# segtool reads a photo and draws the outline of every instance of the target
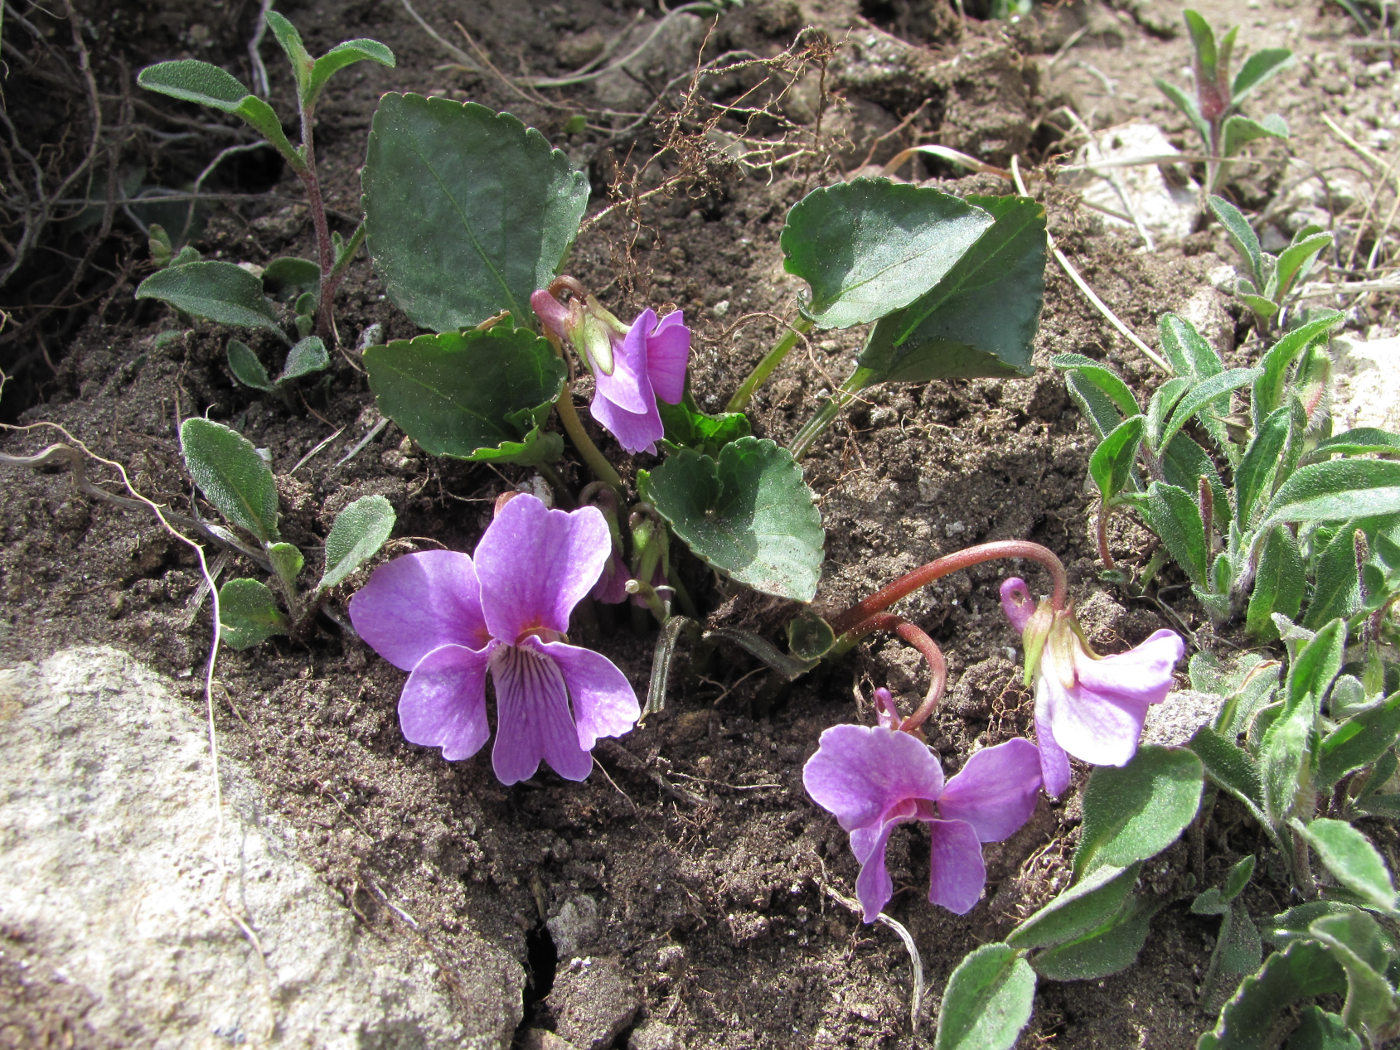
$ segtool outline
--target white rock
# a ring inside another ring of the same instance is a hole
[[[1366,341],[1357,336],[1344,334],[1333,339],[1330,346],[1335,362],[1335,379],[1332,412],[1334,433],[1357,427],[1376,427],[1400,433],[1400,337]]]
[[[1084,200],[1090,204],[1135,218],[1153,238],[1178,239],[1191,233],[1197,214],[1199,187],[1185,175],[1183,185],[1172,185],[1163,174],[1160,158],[1180,154],[1157,126],[1144,123],[1129,123],[1103,130],[1075,155],[1075,163],[1102,165],[1094,171],[1077,173],[1074,182]],[[1135,228],[1134,223],[1105,214],[1106,224]]]
[[[356,1049],[507,1047],[520,1016],[523,971],[509,955],[482,941],[471,973],[452,973],[455,999],[438,967],[418,945],[387,943],[363,927],[296,855],[292,830],[266,809],[254,784],[237,764],[224,758],[222,827],[216,813],[207,736],[203,724],[181,707],[163,680],[114,648],[64,650],[44,662],[0,670],[0,921],[69,980],[85,988],[97,1002],[84,1019],[88,1027],[128,1045],[186,1049],[237,1046]]]

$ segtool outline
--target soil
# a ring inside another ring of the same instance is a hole
[[[804,796],[800,771],[825,726],[869,718],[869,688],[887,684],[907,706],[925,687],[917,659],[897,641],[868,643],[847,661],[780,685],[744,654],[725,650],[681,668],[664,709],[626,737],[599,745],[595,775],[578,787],[546,773],[502,788],[483,755],[455,765],[400,738],[394,707],[405,677],[328,620],[302,645],[280,639],[218,660],[217,745],[253,770],[271,805],[300,830],[305,856],[367,926],[452,970],[472,965],[459,949],[469,928],[511,951],[529,971],[519,1043],[550,1029],[578,1044],[625,1047],[644,1025],[687,1048],[931,1046],[939,994],[955,964],[1067,886],[1078,821],[1074,787],[988,856],[987,898],[965,918],[926,903],[927,853],[915,830],[896,836],[888,857],[897,892],[887,911],[914,934],[930,992],[916,1030],[909,1026],[910,959],[888,928],[863,925],[847,904],[857,870],[842,830]],[[696,336],[692,384],[703,407],[718,406],[793,316],[799,283],[783,273],[777,239],[786,208],[810,188],[887,162],[901,147],[937,141],[996,164],[1034,169],[1076,144],[1066,105],[1096,128],[1129,118],[1156,121],[1190,153],[1184,121],[1149,82],[1153,74],[1188,84],[1179,6],[1145,0],[1047,6],[1019,24],[962,20],[947,0],[758,0],[689,26],[659,60],[619,77],[536,91],[505,79],[564,75],[634,21],[633,6],[604,0],[545,6],[482,0],[467,30],[495,67],[486,71],[454,24],[461,6],[422,0],[414,8],[456,51],[435,40],[394,0],[287,3],[313,54],[357,35],[385,41],[399,58],[394,70],[362,63],[337,76],[319,112],[318,156],[336,226],[353,229],[366,130],[382,91],[436,93],[511,110],[584,165],[596,189],[590,215],[675,175],[671,190],[609,210],[582,234],[569,269],[623,317],[646,306],[683,308]],[[227,334],[207,325],[184,331],[169,310],[130,295],[149,268],[143,237],[119,214],[60,318],[32,328],[45,353],[9,346],[7,412],[31,428],[3,435],[3,452],[29,455],[67,433],[125,467],[139,492],[187,513],[192,506],[175,427],[193,413],[230,423],[270,453],[280,477],[285,538],[314,552],[339,509],[366,492],[386,495],[400,516],[387,556],[438,545],[471,550],[499,492],[530,483],[529,473],[424,457],[392,426],[351,455],[378,419],[352,352],[287,405],[234,384],[223,360]],[[1180,587],[1142,596],[1099,583],[1084,481],[1090,440],[1058,377],[1046,368],[1028,379],[956,381],[878,389],[847,413],[803,462],[828,534],[818,609],[835,610],[938,554],[987,539],[1031,538],[1063,556],[1087,618],[1094,643],[1114,651],[1162,626],[1185,627],[1198,647],[1216,644],[1210,625]],[[198,713],[210,618],[193,558],[148,516],[76,495],[66,473],[9,469],[0,508],[0,660],[36,659],[69,644],[113,643],[177,680]],[[1154,887],[1169,903],[1134,968],[1103,981],[1040,985],[1034,1018],[1018,1046],[1069,1050],[1188,1047],[1211,1020],[1198,1003],[1213,930],[1186,910],[1186,879],[1213,881],[1253,843],[1215,831],[1204,872],[1168,853]],[[1338,5],[1258,0],[1242,25],[1243,47],[1292,46],[1302,61],[1251,102],[1251,113],[1285,112],[1296,133],[1290,149],[1320,173],[1357,165],[1318,119],[1328,113],[1381,153],[1396,122],[1391,75]],[[1227,355],[1248,325],[1208,279],[1229,251],[1215,230],[1142,251],[1132,232],[1109,227],[1055,180],[1034,182],[1057,242],[1108,305],[1150,343],[1162,311],[1195,310]],[[954,683],[927,736],[951,771],[976,747],[1030,732],[1030,706],[995,595],[1006,569],[991,566],[938,582],[899,607],[945,647]],[[232,1],[180,34],[152,34],[163,5],[109,4],[106,16],[76,12],[104,92],[130,100],[132,71],[157,58],[201,57],[250,78],[246,44],[258,5]],[[217,192],[193,241],[205,257],[254,262],[314,251],[293,177],[236,157],[209,181]],[[149,97],[119,115],[135,126],[115,154],[148,185],[187,185],[233,134],[188,135],[191,108]],[[848,372],[857,341],[839,332],[814,337],[761,389],[751,412],[756,433],[785,442]],[[1035,361],[1068,350],[1111,361],[1142,391],[1157,381],[1148,365],[1051,262]],[[361,258],[336,304],[347,348],[372,324],[388,339],[416,335]],[[690,580],[721,622],[781,640],[787,604],[733,593],[692,567]],[[640,685],[648,678],[654,636],[605,611],[579,641],[600,647]],[[9,1014],[72,1028],[75,1003],[0,969]],[[1282,147],[1263,147],[1231,189],[1246,208],[1267,207],[1286,192]],[[911,175],[953,192],[1007,192],[1003,180],[920,160]],[[700,44],[707,59],[735,50],[770,61],[691,82]],[[1111,534],[1115,558],[1141,567],[1154,541],[1122,523]],[[9,102],[42,100],[43,69],[12,68]],[[76,57],[63,10],[40,26],[56,60]],[[742,133],[773,148],[743,164],[713,144]],[[746,130],[715,110],[753,89],[743,104],[767,108]],[[1352,304],[1357,328],[1387,323],[1385,300]],[[264,45],[276,106],[289,112],[287,77]],[[43,298],[13,297],[11,325],[25,325]],[[1213,25],[1232,25],[1236,4],[1197,4]],[[1336,227],[1360,231],[1363,260],[1376,236],[1338,210]],[[114,472],[94,463],[88,476],[120,492]],[[7,11],[6,45],[28,32]],[[565,461],[570,483],[587,481],[581,465]],[[657,101],[652,120],[624,117]],[[331,604],[340,611],[363,572]],[[590,129],[565,131],[580,112]]]

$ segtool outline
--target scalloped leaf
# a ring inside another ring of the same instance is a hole
[[[761,592],[806,602],[814,597],[820,577],[824,535],[813,494],[803,479],[801,469],[790,453],[771,440],[743,437],[723,446],[716,460],[685,448],[672,455],[653,471],[639,471],[638,488],[643,499],[653,504],[678,536],[706,563],[734,579]]]
[[[937,284],[994,222],[992,216],[966,201],[932,189],[881,179],[858,179],[814,190],[790,209],[780,240],[786,270],[806,281],[813,291],[803,310],[821,328],[843,328],[871,322],[908,305]]]
[[[474,103],[393,93],[385,94],[374,116],[362,181],[368,248],[376,271],[385,282],[390,298],[418,325],[440,331],[473,326],[506,309],[518,318],[530,318],[530,293],[547,286],[556,275],[578,231],[589,196],[588,179],[538,133],[512,116]]]
[[[365,349],[363,357],[381,411],[431,454],[474,460],[505,459],[520,462],[538,462],[533,456],[550,452],[539,445],[538,426],[563,388],[566,368],[544,339],[529,330],[499,324],[490,329],[425,335]]]

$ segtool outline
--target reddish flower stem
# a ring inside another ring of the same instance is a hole
[[[877,613],[864,620],[850,632],[853,637],[859,637],[877,630],[890,631],[918,650],[929,665],[931,681],[924,699],[918,708],[900,723],[899,731],[914,733],[925,722],[943,695],[946,686],[947,672],[946,661],[938,645],[921,629],[912,623],[894,614],[886,613]]]
[[[1052,578],[1051,605],[1057,611],[1066,609],[1068,584],[1066,569],[1058,557],[1045,547],[1029,541],[1005,540],[980,544],[936,559],[892,582],[829,621],[835,635],[839,638],[855,629],[872,616],[882,612],[895,602],[916,590],[942,577],[987,561],[1008,558],[1021,558],[1033,561],[1045,568]]]

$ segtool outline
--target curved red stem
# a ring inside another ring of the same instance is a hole
[[[942,577],[987,561],[1008,558],[1021,558],[1033,561],[1045,568],[1052,578],[1051,604],[1055,610],[1066,608],[1068,584],[1066,569],[1058,557],[1043,545],[1021,540],[1004,540],[980,544],[936,559],[892,582],[829,621],[834,633],[839,638],[910,593]]]
[[[924,699],[916,710],[900,723],[899,731],[913,733],[925,722],[943,695],[946,686],[947,674],[946,661],[938,645],[924,631],[905,619],[890,613],[876,613],[851,629],[851,634],[858,637],[878,630],[891,631],[919,651],[929,665],[931,681]]]

